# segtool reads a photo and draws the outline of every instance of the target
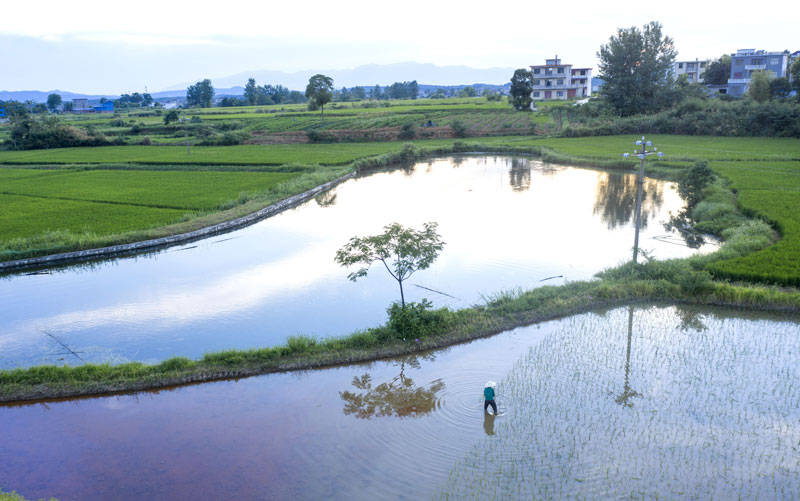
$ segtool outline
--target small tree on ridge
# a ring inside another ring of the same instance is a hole
[[[445,245],[437,231],[438,225],[434,221],[423,224],[423,230],[419,231],[404,227],[398,223],[393,223],[384,227],[384,233],[372,236],[351,238],[348,243],[337,251],[335,261],[342,266],[363,265],[360,269],[348,275],[348,279],[354,281],[367,275],[369,266],[377,261],[381,262],[389,273],[399,284],[401,296],[401,306],[405,308],[403,284],[414,272],[428,268]]]

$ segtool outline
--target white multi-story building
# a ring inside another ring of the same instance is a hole
[[[689,83],[703,83],[705,71],[710,63],[710,60],[701,60],[697,59],[693,61],[678,61],[673,63],[673,75],[675,79],[684,74],[686,75]]]
[[[531,70],[533,86],[532,100],[564,100],[572,98],[582,98],[591,96],[591,68],[573,68],[571,64],[562,64],[557,55],[554,59],[547,59],[545,65],[531,66]]]

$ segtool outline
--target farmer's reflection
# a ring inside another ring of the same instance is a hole
[[[495,415],[484,411],[484,420],[483,425],[486,435],[495,435],[494,429]]]
[[[437,400],[436,396],[445,386],[444,382],[438,379],[434,381],[427,387],[415,385],[414,381],[404,373],[406,365],[415,368],[419,368],[419,361],[417,357],[411,357],[400,360],[400,373],[390,381],[375,385],[370,374],[366,373],[359,377],[354,377],[352,383],[357,391],[343,391],[339,393],[345,404],[343,409],[344,415],[353,415],[360,419],[369,419],[375,417],[393,416],[402,417],[416,417],[429,413],[435,408]]]

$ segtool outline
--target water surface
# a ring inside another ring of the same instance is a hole
[[[400,298],[397,285],[384,270],[375,265],[367,278],[354,283],[346,279],[347,271],[334,263],[334,254],[351,236],[375,234],[392,221],[419,227],[426,221],[436,221],[447,247],[430,269],[417,273],[406,286],[406,300],[431,299],[436,306],[465,307],[482,301],[483,296],[516,287],[528,288],[590,278],[596,272],[631,258],[636,187],[634,174],[545,164],[528,158],[458,156],[417,164],[411,168],[377,173],[349,181],[303,205],[240,230],[152,254],[63,269],[47,274],[10,276],[0,280],[0,368],[87,362],[159,361],[174,356],[200,357],[205,352],[277,345],[294,335],[334,336],[384,323],[388,304]],[[662,227],[671,212],[676,213],[684,206],[672,184],[648,179],[645,184],[644,225],[640,245],[658,258],[682,257],[696,252]]]
[[[745,316],[741,312],[643,305],[586,314],[514,330],[485,339],[414,357],[314,371],[270,375],[133,395],[0,407],[0,488],[15,489],[29,498],[54,496],[60,499],[320,499],[428,499],[442,496],[516,498],[606,497],[795,498],[800,494],[800,388],[796,361],[800,350],[800,323],[775,316]],[[497,400],[502,414],[494,419],[483,414],[482,387],[488,379],[499,381]]]

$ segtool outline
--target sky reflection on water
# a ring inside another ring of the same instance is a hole
[[[148,255],[58,270],[51,274],[10,276],[0,281],[0,369],[49,363],[81,363],[60,342],[90,362],[157,361],[174,356],[198,357],[209,351],[277,345],[296,334],[323,336],[341,335],[385,322],[385,308],[399,296],[396,284],[376,267],[367,278],[354,283],[346,280],[346,270],[333,263],[334,252],[353,235],[375,234],[392,221],[419,227],[425,221],[437,221],[447,247],[431,268],[417,274],[407,288],[407,300],[431,299],[436,306],[467,307],[498,291],[518,287],[527,288],[589,278],[597,271],[629,259],[632,242],[632,217],[635,194],[635,175],[545,164],[527,158],[462,156],[419,163],[411,168],[376,173],[347,182],[297,208],[238,231]],[[696,251],[661,239],[666,233],[660,225],[683,205],[671,183],[647,180],[643,219],[650,222],[641,235],[642,247],[658,258],[685,256]]]
[[[55,496],[60,499],[320,499],[429,499],[443,493],[466,498],[476,477],[510,498],[513,492],[565,497],[679,496],[679,488],[701,498],[791,498],[800,494],[800,466],[795,449],[800,438],[796,356],[800,349],[800,326],[784,316],[670,306],[627,306],[529,326],[420,356],[311,371],[270,375],[141,394],[0,407],[0,488],[16,490],[30,498]],[[499,418],[485,419],[481,389],[487,379],[498,381]],[[618,399],[628,388],[638,393],[625,404]],[[516,467],[523,476],[508,475]],[[486,489],[473,492],[489,496]]]

